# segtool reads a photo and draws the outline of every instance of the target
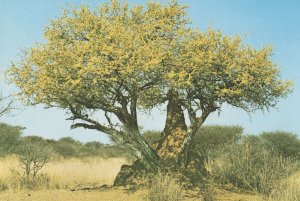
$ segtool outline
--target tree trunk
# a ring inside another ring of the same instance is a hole
[[[154,149],[150,146],[146,140],[140,133],[137,129],[128,127],[125,130],[123,138],[127,140],[133,147],[136,152],[138,159],[131,165],[123,165],[120,171],[116,177],[114,182],[114,186],[134,186],[139,187],[146,183],[148,180],[149,175],[157,172],[160,168],[161,163],[161,159]]]
[[[171,89],[168,94],[169,101],[167,107],[167,115],[166,122],[162,137],[156,148],[158,155],[165,159],[172,159],[177,167],[182,170],[186,170],[189,172],[205,175],[207,173],[204,164],[204,160],[203,156],[193,145],[193,141],[194,137],[205,120],[208,115],[206,113],[196,121],[194,120],[188,132],[187,127],[182,107],[181,108],[182,103],[180,102],[178,92]]]
[[[167,114],[165,126],[163,133],[162,139],[161,139],[156,148],[156,150],[159,156],[166,159],[166,158],[170,158],[175,159],[177,155],[180,151],[182,144],[187,135],[187,127],[186,125],[183,111],[181,107],[180,101],[178,95],[178,93],[171,89],[168,94],[169,102],[168,100],[167,110]]]
[[[200,181],[202,176],[206,174],[203,157],[201,155],[193,146],[193,139],[206,117],[207,116],[199,118],[200,121],[191,125],[189,133],[187,130],[187,125],[186,125],[183,111],[178,93],[173,90],[169,90],[168,97],[167,114],[165,127],[163,131],[163,135],[161,139],[154,150],[140,133],[137,128],[132,127],[126,127],[123,138],[125,139],[136,149],[140,156],[138,160],[131,165],[123,165],[113,184],[116,186],[124,186],[128,185],[133,186],[141,186],[144,182],[149,180],[149,175],[154,174],[159,170],[163,171],[171,167],[181,172],[190,179],[192,183],[196,183],[191,180]]]
[[[144,137],[145,136],[141,135],[138,129],[133,127],[127,126],[124,131],[122,138],[126,140],[131,145],[133,146],[136,151],[135,155],[136,155],[140,162],[144,164],[145,168],[152,171],[158,168],[159,168],[160,162],[160,158],[156,151],[152,148]]]
[[[185,138],[179,153],[178,154],[176,160],[178,166],[183,169],[186,169],[188,165],[193,159],[190,158],[193,154],[190,153],[195,153],[194,150],[191,150],[193,146],[193,141],[195,136],[206,119],[209,113],[205,114],[201,114],[203,115],[196,121],[194,120],[190,128],[190,130],[187,134],[186,138]],[[204,162],[203,164],[199,164],[197,165],[201,165],[203,170],[205,169],[204,166]]]
[[[182,169],[186,169],[190,161],[192,160],[191,155],[192,141],[192,136],[190,135],[186,137],[186,138],[182,144],[180,151],[177,156],[176,161],[177,165]],[[191,132],[193,132],[192,130]]]

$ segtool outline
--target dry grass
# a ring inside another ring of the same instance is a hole
[[[278,181],[287,177],[297,170],[297,164],[290,159],[275,154],[270,150],[258,144],[250,143],[246,141],[246,143],[232,146],[228,148],[228,150],[221,151],[219,155],[211,164],[211,173],[215,180],[222,183],[233,184],[237,187],[247,190],[259,193],[263,196],[268,197],[277,185]]]
[[[10,186],[11,174],[12,174],[11,171],[12,170],[15,168],[17,168],[18,164],[17,157],[13,156],[8,157],[0,158],[0,190],[8,186]]]
[[[167,201],[171,200],[174,201],[178,201],[183,200],[183,190],[182,190],[180,185],[179,184],[172,175],[168,174],[166,174],[158,173],[155,178],[153,178],[152,184],[149,190],[149,200],[152,201]]]
[[[57,200],[98,200],[99,197],[104,198],[108,198],[102,200],[112,200],[111,197],[114,200],[138,200],[144,200],[151,197],[150,195],[152,192],[152,200],[157,200],[157,195],[165,197],[171,196],[180,197],[180,186],[177,185],[174,179],[171,175],[159,176],[150,190],[150,192],[146,190],[135,193],[130,195],[119,190],[113,189],[106,192],[94,191],[90,192],[82,191],[76,191],[74,192],[63,190],[73,188],[79,184],[92,185],[112,184],[114,179],[122,164],[126,163],[126,160],[122,158],[115,158],[105,159],[97,157],[81,159],[68,159],[53,161],[49,162],[44,168],[42,172],[43,174],[47,174],[50,180],[50,184],[51,189],[42,190],[30,192],[30,197],[27,196],[27,189],[16,189],[16,187],[13,175],[11,171],[13,169],[19,171],[18,160],[16,156],[9,156],[11,157],[0,158],[0,197],[6,198],[3,200],[53,200],[52,198],[57,196]],[[284,179],[279,183],[269,199],[269,201],[300,201],[300,172],[288,178]],[[258,196],[243,194],[222,190],[216,190],[216,199],[222,201],[255,200],[264,200]],[[200,195],[186,199],[187,200],[201,200],[199,196]],[[9,191],[1,191],[4,187],[8,187]],[[163,198],[159,200],[164,200]]]
[[[114,179],[119,171],[122,164],[126,163],[126,160],[122,158],[114,158],[106,159],[94,157],[95,158],[86,158],[81,160],[79,159],[66,159],[68,160],[50,162],[43,170],[42,172],[46,174],[50,177],[50,181],[53,182],[54,186],[61,188],[68,188],[73,187],[79,184],[84,184],[88,183],[93,184],[106,184],[110,185],[113,184]]]
[[[297,173],[285,179],[280,183],[279,183],[277,187],[274,191],[269,200],[272,201],[300,201],[300,172]]]
[[[85,184],[98,185],[105,184],[109,185],[113,184],[114,179],[119,171],[122,164],[126,163],[126,159],[120,158],[112,158],[106,159],[95,157],[79,159],[67,159],[49,162],[42,170],[41,173],[47,175],[50,180],[50,186],[56,188],[62,189],[68,188],[72,188],[80,184]],[[0,158],[0,188],[5,185],[10,188],[15,185],[14,176],[11,170],[21,172],[20,168],[18,165],[18,161],[16,157],[10,156],[11,157]]]

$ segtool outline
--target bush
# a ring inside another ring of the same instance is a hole
[[[81,156],[80,149],[82,148],[82,144],[78,141],[75,140],[70,137],[66,137],[59,139],[57,142],[53,143],[52,148],[53,146],[53,151],[62,156],[65,158],[75,157],[79,157]]]
[[[155,143],[156,143],[160,140],[162,136],[162,132],[158,131],[150,130],[146,131],[143,134],[146,139],[151,145],[155,145]]]
[[[243,128],[239,126],[226,126],[212,125],[210,126],[204,126],[200,128],[198,133],[196,135],[195,139],[195,143],[200,144],[203,146],[207,147],[207,149],[213,149],[222,146],[238,142],[241,138],[243,133]]]
[[[227,146],[238,143],[241,139],[243,132],[243,128],[239,126],[222,126],[214,125],[216,126],[211,125],[213,126],[205,126],[201,127],[199,131],[196,135],[194,141],[195,147],[200,154],[204,157],[205,161],[207,164],[205,165],[209,165],[210,161],[214,159],[218,154],[218,150],[222,149]]]
[[[153,178],[152,182],[152,186],[151,184],[149,192],[149,197],[150,201],[179,201],[183,200],[183,191],[172,175],[168,174],[165,174],[159,173]]]
[[[212,168],[212,176],[219,181],[227,183],[231,183],[241,188],[258,192],[263,195],[269,195],[276,184],[279,180],[288,176],[296,169],[294,164],[290,160],[279,155],[267,147],[261,138],[253,136],[246,137],[238,144],[231,145],[220,152],[218,157],[213,161]]]
[[[298,139],[297,135],[289,132],[277,131],[273,132],[264,132],[260,135],[266,142],[272,148],[281,154],[282,156],[287,157],[294,158],[300,160],[300,139]]]
[[[0,123],[0,156],[4,156],[15,152],[19,143],[19,139],[20,141],[22,131],[24,128],[17,126],[12,126],[4,123]]]

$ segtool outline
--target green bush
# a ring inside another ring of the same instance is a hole
[[[59,140],[52,144],[53,151],[58,154],[64,157],[65,158],[76,157],[80,157],[81,155],[80,149],[82,148],[82,144],[78,141],[75,140],[70,137],[66,137],[59,139]]]
[[[34,145],[38,145],[42,147],[47,147],[45,146],[49,147],[49,143],[42,137],[38,136],[23,136],[25,137],[21,137],[20,140],[19,145],[22,146],[27,145],[25,144]]]
[[[106,146],[102,143],[97,141],[93,141],[85,143],[85,146],[92,150],[98,150],[104,146]]]
[[[60,140],[53,142],[52,141],[50,145],[52,148],[54,153],[63,156],[64,158],[79,157],[95,156],[107,158],[112,157],[129,157],[128,153],[122,150],[116,145],[105,145],[99,142],[95,141],[84,144],[69,137],[64,137],[66,138],[61,138]]]
[[[260,135],[266,142],[269,146],[281,154],[282,156],[287,157],[298,159],[300,159],[300,139],[296,136],[298,135],[288,132],[280,131],[276,131],[274,132],[264,132]]]
[[[15,153],[17,149],[19,142],[19,141],[21,137],[22,131],[24,128],[18,126],[14,126],[3,123],[0,123],[0,156],[3,156],[8,154]]]
[[[243,128],[239,126],[226,126],[212,125],[210,126],[205,126],[201,127],[195,137],[195,143],[198,143],[208,148],[209,149],[213,149],[217,147],[226,145],[238,142],[241,138],[243,133]]]
[[[218,150],[222,149],[227,146],[238,143],[241,139],[243,132],[243,128],[239,126],[223,126],[214,125],[210,126],[205,126],[201,127],[198,133],[196,134],[194,142],[193,142],[197,151],[201,153],[201,154],[204,158],[206,163],[210,163],[210,159],[211,160],[217,156],[219,151]]]
[[[153,145],[160,140],[162,136],[162,132],[158,131],[150,130],[146,131],[143,134],[147,141],[152,145]]]

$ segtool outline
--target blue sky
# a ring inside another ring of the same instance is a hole
[[[180,3],[188,5],[187,14],[192,21],[193,26],[204,30],[209,26],[215,29],[219,29],[228,35],[241,35],[246,43],[257,48],[267,45],[273,47],[274,53],[272,59],[281,70],[283,79],[294,80],[294,92],[287,99],[281,100],[276,108],[267,113],[257,112],[251,115],[251,120],[248,114],[239,109],[225,106],[219,116],[215,114],[209,117],[206,124],[235,125],[240,125],[244,127],[246,133],[256,134],[265,131],[283,130],[294,132],[300,136],[299,118],[300,114],[300,70],[300,1],[296,0],[212,0],[181,0]],[[94,0],[10,0],[0,0],[0,71],[6,70],[11,61],[16,61],[22,48],[30,47],[34,42],[43,42],[43,29],[51,20],[61,15],[61,10],[69,5],[79,5],[84,3],[94,7],[104,1]],[[39,135],[44,137],[57,139],[66,136],[71,136],[84,142],[92,140],[100,140],[107,143],[109,138],[97,132],[82,129],[70,130],[70,122],[66,121],[64,111],[56,109],[45,109],[41,106],[26,107],[18,103],[19,110],[15,111],[12,115],[1,117],[0,121],[16,125],[20,125],[28,128],[24,131],[24,135]],[[146,129],[162,130],[164,125],[164,113],[158,110],[154,110],[151,116],[140,115],[140,124]],[[3,75],[1,77],[0,84],[3,95],[15,92],[15,87],[5,84]],[[129,1],[130,5],[147,2],[145,1]]]

